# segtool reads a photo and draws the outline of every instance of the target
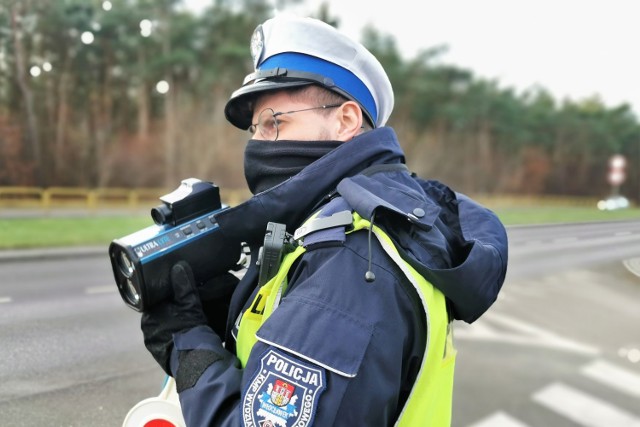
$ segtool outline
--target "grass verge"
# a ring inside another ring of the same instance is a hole
[[[0,219],[0,249],[10,249],[50,247],[96,245],[107,247],[112,240],[129,234],[142,228],[152,225],[149,215],[134,215],[132,216],[97,216],[66,218],[49,218]],[[640,209],[636,208],[609,212],[604,212],[584,207],[523,207],[521,208],[497,208],[493,210],[506,225],[517,225],[572,222],[605,221],[640,219]]]
[[[53,218],[0,219],[0,249],[17,249],[24,248],[99,245],[104,245],[105,250],[113,239],[121,237],[153,224],[149,215],[134,216]]]
[[[640,208],[634,208],[612,211],[601,211],[593,208],[583,207],[578,207],[549,206],[545,207],[530,207],[494,209],[494,211],[506,225],[521,225],[538,224],[561,223],[589,222],[596,221],[614,221],[623,220],[640,219]]]

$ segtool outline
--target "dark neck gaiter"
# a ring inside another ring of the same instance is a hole
[[[300,172],[304,168],[339,146],[344,142],[340,141],[265,141],[252,139],[248,141],[244,155],[244,168],[245,176],[249,189],[254,195],[274,187]]]

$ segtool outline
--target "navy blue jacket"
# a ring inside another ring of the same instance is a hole
[[[257,270],[252,264],[234,293],[225,342],[205,325],[174,336],[171,370],[178,373],[181,353],[196,349],[216,354],[193,387],[179,393],[183,411],[188,426],[228,426],[251,425],[381,426],[394,424],[417,375],[424,351],[426,335],[423,310],[417,294],[398,267],[391,261],[374,239],[369,250],[367,230],[345,235],[340,229],[317,236],[289,274],[289,287],[278,308],[257,333],[258,338],[245,369],[240,369],[235,353],[236,318],[250,305],[256,292]],[[367,132],[338,147],[285,182],[217,215],[219,225],[228,238],[248,242],[254,250],[261,245],[268,221],[284,223],[292,234],[314,210],[323,205],[334,210],[348,207],[385,229],[404,258],[448,298],[452,319],[474,322],[495,300],[505,278],[507,262],[507,239],[504,227],[493,213],[439,182],[419,179],[403,169],[404,155],[391,128],[382,128]],[[364,279],[370,264],[376,280],[370,283]]]

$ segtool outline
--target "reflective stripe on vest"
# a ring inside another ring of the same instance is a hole
[[[374,224],[372,231],[388,255],[399,267],[415,288],[421,300],[426,315],[427,335],[425,354],[421,367],[408,399],[395,425],[401,427],[444,427],[450,425],[453,387],[453,378],[456,354],[452,341],[452,332],[448,318],[445,296],[428,282],[407,263],[403,260],[388,235]],[[240,322],[236,346],[237,355],[244,369],[252,348],[257,341],[256,332],[278,306],[282,295],[286,292],[288,272],[295,261],[307,250],[300,245],[296,250],[286,255],[276,275],[259,290],[249,309],[245,311]],[[368,229],[371,224],[354,212],[353,217],[353,229],[347,233]]]

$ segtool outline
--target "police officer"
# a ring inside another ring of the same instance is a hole
[[[292,236],[274,278],[259,284],[260,267],[253,263],[231,295],[203,301],[196,291],[190,267],[181,261],[173,267],[170,278],[175,298],[142,314],[142,326],[146,346],[166,373],[175,378],[184,417],[188,426],[448,426],[450,422],[455,351],[451,337],[453,319],[472,322],[491,306],[503,282],[507,263],[507,243],[505,229],[492,212],[439,182],[420,179],[409,172],[393,129],[384,126],[394,106],[393,90],[384,69],[369,51],[332,27],[315,19],[279,16],[260,25],[250,39],[254,70],[226,104],[225,114],[230,123],[250,133],[244,160],[246,180],[254,196],[246,202],[216,216],[224,235],[249,243],[255,261],[269,222],[283,224]],[[211,319],[222,314],[226,324]]]

